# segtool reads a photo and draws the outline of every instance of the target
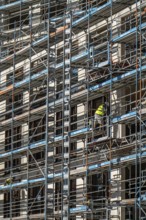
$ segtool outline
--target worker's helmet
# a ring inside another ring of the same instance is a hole
[[[105,102],[105,106],[109,106],[109,103],[107,102]]]

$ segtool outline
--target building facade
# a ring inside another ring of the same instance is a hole
[[[146,0],[33,0],[0,0],[0,7],[0,152],[0,219],[73,220],[142,220],[146,219],[146,129],[146,4]],[[100,119],[102,123],[95,126],[95,112],[101,104],[105,105],[104,115]]]

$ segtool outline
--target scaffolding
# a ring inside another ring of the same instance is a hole
[[[0,219],[20,219],[24,220],[33,219],[38,220],[42,219],[57,220],[146,220],[146,92],[146,0],[29,0],[0,0],[0,7]],[[95,110],[103,103],[107,103],[105,114],[102,118],[102,126],[95,126]]]

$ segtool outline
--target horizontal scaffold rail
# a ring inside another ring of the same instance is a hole
[[[83,167],[79,169],[73,170],[70,173],[71,176],[78,175],[80,174],[78,173],[85,173],[87,169],[89,172],[92,171],[96,170],[100,168],[106,168],[110,166],[111,164],[114,165],[118,165],[127,162],[131,162],[135,160],[137,158],[142,158],[140,159],[146,158],[146,146],[145,146],[141,149],[141,153],[134,154],[122,157],[115,158],[111,160],[99,163],[100,164],[91,165],[86,168],[87,167]],[[40,178],[28,180],[24,180],[20,182],[11,184],[9,185],[4,186],[0,186],[0,190],[2,191],[5,190],[9,190],[18,187],[24,187],[28,184],[36,184],[45,181],[45,180],[44,176],[43,178]],[[53,173],[48,175],[48,178],[50,181],[54,179],[62,178],[62,176],[66,173]]]
[[[101,6],[92,8],[89,10],[87,10],[87,15],[82,16],[82,18],[78,19],[71,24],[74,26],[81,24],[86,21],[87,21],[89,16],[90,16],[90,20],[92,16],[97,15],[98,12],[100,16],[100,19],[105,19],[105,16],[102,17],[101,14],[105,12],[109,13],[106,15],[109,16],[110,16],[110,10],[109,10],[111,7],[112,6],[113,13],[116,13],[121,10],[127,7],[127,5],[131,5],[136,1],[134,0],[109,0],[109,1]],[[34,1],[32,0],[19,0],[5,5],[1,5],[0,7],[0,11],[7,11],[21,6],[21,7],[34,3]],[[52,21],[58,21],[58,18],[54,18],[53,20],[51,17]],[[117,7],[117,3],[119,5],[121,2],[121,8]],[[35,0],[35,3],[40,2],[40,0]],[[75,11],[75,15],[77,14]]]
[[[105,88],[109,87],[112,82],[112,88],[114,89],[118,88],[118,84],[120,87],[121,85],[122,80],[127,80],[128,79],[136,76],[137,72],[141,71],[141,72],[146,70],[146,65],[145,65],[143,66],[142,66],[137,69],[132,70],[119,76],[113,78],[97,85],[93,86],[90,87],[89,90],[91,92],[91,96],[93,99],[93,95],[92,92],[98,92],[96,91],[102,92]],[[80,92],[73,94],[71,98],[72,98],[72,101],[74,101],[80,97],[82,97],[82,99],[83,101],[86,96],[87,92],[87,89]],[[44,112],[46,108],[46,105],[37,108],[30,111],[31,115],[35,113],[37,118],[37,113]],[[27,119],[28,114],[27,110],[26,112],[13,118],[13,122],[20,120],[24,120],[25,118]],[[55,106],[56,108],[62,105],[62,98],[60,99],[49,103],[49,107],[51,108],[51,107]],[[4,128],[4,126],[9,126],[10,122],[11,124],[12,119],[8,119],[1,122],[0,123],[0,130],[1,132]],[[20,85],[28,83],[29,78],[26,79],[13,85],[17,88]],[[47,69],[36,75],[36,78],[41,76],[47,74]],[[113,119],[113,124],[114,122],[121,120],[117,118]],[[2,113],[0,116],[2,116],[6,113]],[[31,77],[33,78],[34,77],[35,79],[35,75]],[[131,113],[129,113],[130,115],[131,117]],[[38,116],[39,118],[39,113]],[[134,114],[133,112],[132,114]],[[108,89],[107,90],[108,92]],[[50,119],[51,121],[51,118]]]
[[[146,103],[145,99],[146,91],[146,52],[145,45],[146,19],[146,4],[140,1],[128,0],[70,1],[64,0],[60,1],[54,0],[3,0],[0,9],[2,22],[1,47],[2,55],[0,59],[1,75],[0,100],[1,104],[0,113],[0,131],[1,137],[0,148],[1,179],[0,183],[1,205],[0,218],[34,218],[64,219],[77,218],[110,219],[115,218],[119,219],[126,216],[132,216],[131,207],[142,219],[142,215],[139,210],[146,205],[146,195],[144,190],[146,154],[146,130],[144,126],[146,122]],[[124,207],[124,213],[119,212],[119,206]]]
[[[29,52],[30,44],[22,49],[16,52],[15,55],[12,55],[11,55],[0,60],[0,63],[1,65],[7,63],[5,62],[9,63],[11,61],[12,63],[14,56],[15,56],[15,61],[19,55],[18,62],[19,62],[24,59],[23,56],[22,56],[20,60],[20,55],[24,55],[26,54],[24,53]],[[137,28],[132,28],[132,29],[128,31],[113,39],[111,39],[111,42],[117,42],[121,39],[123,40],[130,35],[134,34],[136,32]],[[46,36],[32,43],[31,47],[37,47],[42,45],[43,44],[48,41],[48,37],[46,34]],[[85,53],[78,55],[72,58],[72,62],[74,62],[78,61],[78,60],[83,58],[88,55],[88,52],[85,52]],[[102,9],[106,6],[111,4],[109,1],[108,3],[96,9],[94,9],[90,16],[93,16],[97,11],[101,13],[101,9]],[[85,19],[83,15],[83,17],[75,21],[72,25],[75,26],[83,20],[88,18],[88,14],[87,16],[86,14]],[[141,29],[142,29],[146,27],[146,23],[139,25],[138,28]],[[58,69],[63,67],[63,63],[59,64],[55,67]],[[53,37],[55,35],[52,33],[50,33],[50,38],[52,34]],[[40,47],[38,49],[41,51]],[[58,31],[59,34],[61,32],[59,31]],[[63,28],[62,31],[64,30]],[[57,35],[57,31],[56,33]]]
[[[22,6],[20,7],[25,6],[27,5],[25,4],[32,4],[33,2],[33,0],[19,0],[5,5],[1,5],[0,7],[0,11],[7,11],[13,9],[17,9],[15,8]],[[37,2],[40,2],[40,0],[35,0],[37,4]]]
[[[36,80],[45,75],[47,75],[47,70],[44,70],[39,73],[32,75],[34,76],[28,77],[27,77],[21,81],[14,84],[14,87],[12,85],[0,91],[0,95],[3,95],[8,92],[12,90],[13,88],[18,88],[24,85],[30,81]],[[112,42],[116,43],[117,42],[121,39],[126,40],[126,39],[128,36],[133,34],[136,33],[137,28],[133,28],[131,29],[123,34],[122,34],[117,37],[112,39]],[[73,57],[72,58],[72,63],[77,62],[88,57],[90,55],[90,51],[85,51]],[[47,41],[48,37],[49,36],[46,36],[33,43],[33,46],[38,46],[42,44]],[[94,65],[95,68],[101,68],[105,66],[109,65],[109,60],[102,62]],[[28,51],[29,51],[30,46],[28,44],[28,46],[24,48],[17,52],[16,52],[15,56],[23,54]],[[6,63],[6,61],[14,60],[13,59],[14,54],[9,56],[0,60],[0,64]],[[55,68],[53,66],[52,69],[53,69],[56,71],[63,67],[63,62],[56,65]],[[100,87],[104,86],[104,84],[109,84],[112,82],[109,80],[105,82],[104,82],[101,84],[94,87],[93,88]],[[119,79],[120,80],[124,77],[124,73],[122,76],[116,77],[112,79],[112,81],[113,83]],[[146,23],[144,23],[138,27],[141,29],[146,28]],[[92,88],[90,90],[94,90]],[[132,71],[129,72],[132,73]],[[126,78],[126,73],[125,76]]]

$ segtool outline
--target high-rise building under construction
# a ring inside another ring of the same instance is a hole
[[[146,220],[146,0],[0,0],[0,219],[13,220],[133,220]]]

